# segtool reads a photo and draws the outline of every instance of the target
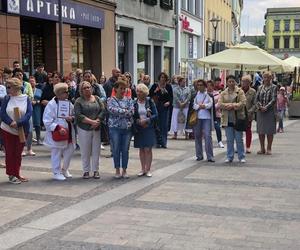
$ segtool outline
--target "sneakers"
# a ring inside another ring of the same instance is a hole
[[[96,179],[100,179],[100,176],[99,171],[94,171],[94,173],[93,178]]]
[[[149,170],[146,174],[147,177],[152,177],[152,174]]]
[[[231,163],[233,161],[227,158],[226,160],[225,158],[225,163]]]
[[[218,144],[220,148],[224,148],[224,145],[221,140],[219,143],[218,141]]]
[[[72,178],[72,176],[68,170],[62,169],[62,174],[63,174],[65,178]]]
[[[21,179],[20,181],[17,177],[13,176],[9,176],[9,183],[14,184],[21,184]]]
[[[136,175],[139,177],[141,177],[145,175],[146,173],[142,171],[141,171]]]
[[[63,181],[66,179],[64,175],[60,173],[58,174],[54,174],[53,178],[54,180]]]
[[[246,163],[246,159],[244,158],[240,160],[240,163]]]
[[[105,146],[104,148],[103,144],[101,144],[101,150],[105,150]]]
[[[83,177],[83,179],[89,179],[90,178],[89,173],[90,172],[84,172]]]

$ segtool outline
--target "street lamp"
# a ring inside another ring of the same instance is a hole
[[[221,20],[217,18],[213,17],[215,18],[210,19],[210,23],[211,22],[214,29],[214,41],[215,39],[213,49],[213,54],[216,53],[217,36],[217,30],[218,24]]]

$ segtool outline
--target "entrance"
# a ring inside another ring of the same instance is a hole
[[[162,47],[160,46],[154,46],[154,81],[156,81],[158,76],[161,72],[162,68]]]

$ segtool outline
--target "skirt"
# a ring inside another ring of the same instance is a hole
[[[137,148],[152,148],[155,144],[156,146],[156,137],[155,130],[153,126],[149,126],[151,127],[143,128],[138,128],[137,131],[134,136],[134,147]]]
[[[185,123],[178,123],[178,114],[180,110],[179,108],[173,108],[171,123],[170,133],[171,132],[181,132],[186,128],[186,124],[188,115],[188,108],[184,108],[183,110],[183,114],[184,112],[186,118]]]
[[[271,135],[276,134],[276,118],[275,113],[273,109],[270,110],[266,112],[257,111],[257,133],[260,134]]]

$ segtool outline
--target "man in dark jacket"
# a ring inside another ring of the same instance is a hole
[[[116,68],[112,69],[112,75],[104,85],[105,86],[103,86],[106,93],[106,97],[108,98],[111,97],[112,90],[115,83],[118,79],[118,78],[121,74],[121,73],[120,69]]]

